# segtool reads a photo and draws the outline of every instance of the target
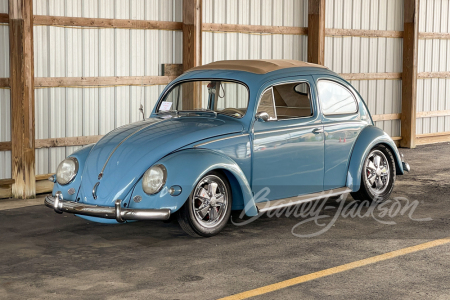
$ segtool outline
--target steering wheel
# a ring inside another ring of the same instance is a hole
[[[221,112],[223,113],[228,111],[239,114],[242,118],[243,114],[239,109],[233,108],[225,108],[227,109],[223,109]]]

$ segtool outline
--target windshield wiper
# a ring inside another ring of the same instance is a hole
[[[199,110],[186,110],[178,111],[178,115],[183,115],[187,116],[194,115],[211,115],[215,117],[217,117],[217,112],[216,112],[212,110],[206,109],[203,109]]]

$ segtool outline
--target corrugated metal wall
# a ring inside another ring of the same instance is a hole
[[[10,114],[10,90],[6,88],[0,88],[0,142],[11,141]],[[0,77],[2,78],[9,77],[9,29],[8,24],[0,24]],[[11,151],[0,151],[0,179],[11,178]],[[0,0],[0,13],[8,13],[8,0]]]
[[[307,36],[297,35],[282,35],[209,32],[203,32],[202,64],[206,64],[214,61],[236,59],[288,59],[307,60]],[[308,12],[307,7],[307,0],[225,0],[221,1],[203,0],[203,23],[212,23],[285,26],[307,27]]]
[[[182,63],[182,32],[155,30],[75,28],[48,26],[34,26],[35,77],[149,76],[161,75],[161,65],[165,63]],[[120,87],[85,88],[50,88],[36,89],[35,95],[36,117],[36,139],[79,136],[102,135],[117,127],[139,119],[139,105],[144,103],[147,116],[164,86],[122,86]],[[34,0],[34,14],[41,15],[148,20],[182,21],[182,0],[115,0]],[[54,173],[59,162],[79,147],[36,149],[36,174]]]
[[[340,37],[325,37],[325,65],[337,73],[369,73],[402,72],[402,38]],[[403,31],[403,0],[326,0],[326,28],[347,29],[392,30]],[[350,82],[360,93],[368,105],[369,109],[373,115],[401,113],[401,80],[359,80]],[[379,121],[375,124],[389,134],[396,137],[400,136],[400,119],[390,121]]]
[[[182,63],[182,33],[174,31],[81,28],[76,27],[34,26],[35,77],[145,76],[161,75],[161,63]],[[102,135],[117,127],[139,119],[138,105],[143,102],[148,115],[163,86],[133,87],[82,88],[74,87],[36,89],[36,139],[79,136]],[[175,21],[182,21],[182,0],[34,0],[34,14],[41,15]],[[256,34],[237,33],[203,32],[203,64],[224,59],[281,58],[307,60],[307,36],[298,35]],[[326,37],[325,52],[325,65],[339,73],[402,72],[402,38]],[[213,23],[307,27],[307,0],[203,0],[203,23]],[[403,31],[403,0],[326,0],[326,28],[389,30]],[[401,80],[360,80],[351,82],[367,102],[373,115],[401,113]],[[450,110],[450,102],[446,96],[450,90],[450,79],[419,79],[418,84],[418,111]],[[450,40],[419,40],[419,72],[450,71]],[[450,32],[450,0],[420,0],[420,32]],[[61,160],[79,147],[36,149],[36,174],[53,173]],[[10,89],[0,89],[0,141],[10,141]],[[417,120],[417,134],[450,131],[450,117],[432,117]],[[0,26],[0,77],[9,77],[9,63],[8,26]],[[11,153],[3,150],[0,154],[0,178],[10,178]],[[375,122],[391,136],[400,136],[400,120]],[[8,13],[8,0],[0,0],[0,13]]]
[[[8,13],[8,1],[10,0],[0,0],[0,13]]]
[[[417,112],[426,111],[450,110],[450,79],[440,78],[431,78],[429,79],[419,79],[417,85],[418,85],[417,96]],[[418,58],[418,72],[435,72],[450,71],[450,40],[446,39],[428,39],[419,41]],[[419,32],[425,32],[450,33],[450,0],[420,0]],[[433,117],[417,119],[417,134],[424,134],[450,131],[450,116],[441,117]]]

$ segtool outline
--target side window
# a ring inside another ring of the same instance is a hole
[[[318,90],[319,100],[321,104],[322,110],[324,115],[335,114],[349,114],[357,112],[357,104],[354,97],[351,92],[339,84],[331,81],[325,80],[319,80],[317,86]]]
[[[262,96],[258,107],[257,113],[261,112],[265,112],[269,114],[270,120],[276,120],[276,115],[274,106],[273,93],[273,89],[271,88],[267,90],[266,90]]]
[[[312,116],[313,112],[312,111],[310,96],[310,89],[308,83],[305,82],[301,83],[295,83],[279,85],[273,87],[276,111],[277,116],[279,120],[286,119]]]

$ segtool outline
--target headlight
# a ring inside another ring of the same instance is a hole
[[[57,170],[56,174],[57,182],[62,185],[65,185],[71,182],[75,177],[77,175],[78,169],[79,164],[77,159],[73,157],[68,157],[68,158],[61,162],[58,167]]]
[[[142,187],[145,193],[149,194],[150,195],[158,193],[163,187],[165,184],[167,176],[167,172],[165,167],[162,165],[155,165],[146,171],[143,177],[142,183]]]

